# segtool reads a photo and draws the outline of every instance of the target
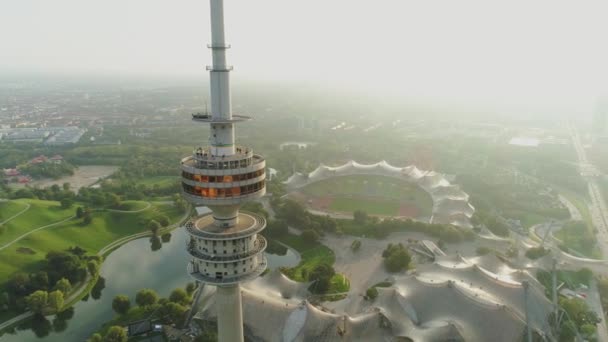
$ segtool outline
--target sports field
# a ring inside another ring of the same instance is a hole
[[[406,181],[384,176],[351,175],[332,178],[308,185],[292,197],[308,204],[312,209],[324,211],[342,213],[351,213],[357,210],[362,210],[372,215],[387,216],[418,217],[426,217],[431,215],[433,203],[429,194],[415,184]]]

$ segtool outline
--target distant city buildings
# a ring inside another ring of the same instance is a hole
[[[8,128],[0,129],[0,142],[19,143],[43,143],[50,146],[60,146],[64,145],[75,144],[79,141],[86,131],[87,130],[74,126],[67,126],[63,127],[54,127],[32,128]]]

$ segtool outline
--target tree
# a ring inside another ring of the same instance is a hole
[[[99,271],[99,264],[94,260],[89,260],[87,263],[87,268],[91,276],[96,276]]]
[[[48,304],[50,307],[54,312],[58,312],[62,309],[64,302],[64,296],[62,292],[58,290],[57,290],[50,292],[48,295]]]
[[[593,278],[593,272],[588,268],[582,268],[576,272],[576,275],[579,281],[580,281],[584,284],[589,285],[591,281]]]
[[[183,305],[187,305],[190,301],[190,299],[186,291],[180,288],[177,288],[172,291],[169,297],[169,301]]]
[[[145,307],[150,306],[154,304],[158,301],[158,297],[157,293],[153,290],[149,289],[143,289],[137,292],[135,301],[139,307],[140,306]]]
[[[101,335],[97,333],[95,333],[86,341],[89,342],[102,342],[103,340]]]
[[[170,242],[172,234],[168,232],[161,235],[161,240],[163,243],[167,243]]]
[[[116,296],[115,296],[112,302],[112,307],[115,312],[121,315],[122,315],[128,312],[131,306],[129,297],[125,295],[118,295]]]
[[[69,198],[63,198],[62,200],[61,198],[60,204],[61,208],[66,209],[70,208],[73,204],[73,200]]]
[[[58,280],[55,286],[55,289],[60,291],[65,295],[67,295],[71,290],[71,284],[69,280],[65,278],[60,278],[62,279]]]
[[[526,257],[533,260],[538,259],[544,256],[549,253],[549,250],[548,250],[541,246],[537,247],[533,247],[528,249],[525,254]]]
[[[401,243],[394,245],[389,243],[387,247],[383,252],[382,255],[386,269],[390,272],[399,272],[407,268],[411,261],[411,257],[409,253],[405,247]]]
[[[113,193],[107,193],[107,201],[111,207],[116,208],[120,208],[121,204],[122,204],[121,200],[119,196]]]
[[[161,227],[161,225],[158,221],[154,220],[150,220],[147,225],[147,228],[156,236]]]
[[[378,295],[378,291],[376,287],[372,287],[368,289],[367,288],[366,295],[368,299],[374,300]]]
[[[65,191],[69,191],[70,189],[70,183],[66,182],[64,182],[62,186],[63,190]]]
[[[308,280],[315,282],[311,285],[311,290],[315,293],[325,293],[329,288],[331,282],[331,278],[335,275],[335,271],[332,266],[324,263],[318,265],[310,272]]]
[[[302,240],[308,244],[312,244],[316,243],[319,239],[320,237],[318,233],[311,229],[306,229],[308,230],[303,231],[301,235]]]
[[[33,289],[48,290],[49,286],[49,280],[48,273],[44,271],[39,271],[34,274],[30,277],[31,281],[30,285]]]
[[[84,213],[84,209],[81,207],[77,207],[76,210],[76,217],[80,219],[81,218],[83,217]]]
[[[160,215],[162,216],[157,217],[157,221],[159,222],[162,227],[166,227],[169,226],[170,222],[169,218],[165,215]]]
[[[126,332],[124,328],[119,326],[114,326],[110,327],[103,340],[105,342],[126,342],[128,341],[128,337]]]
[[[194,292],[196,288],[196,284],[191,282],[189,282],[186,287],[186,291],[189,296],[191,296]]]
[[[92,221],[92,216],[91,211],[88,211],[86,209],[83,215],[83,224],[85,225],[89,225]]]
[[[33,312],[37,313],[41,313],[46,306],[48,302],[48,291],[38,290],[26,297],[26,302],[28,306]]]
[[[31,284],[31,280],[28,274],[22,272],[18,272],[8,281],[7,288],[14,294],[20,296],[26,295],[30,293]]]
[[[179,326],[182,324],[185,318],[185,315],[188,309],[184,306],[174,302],[168,302],[164,303],[161,309],[161,313],[165,316],[172,322]]]
[[[280,220],[273,220],[268,222],[267,227],[265,231],[268,236],[275,237],[280,237],[285,235],[288,234],[288,225],[286,221],[282,220],[278,219]]]
[[[368,214],[365,211],[361,210],[355,210],[353,214],[353,216],[355,223],[360,224],[365,224],[368,218]]]

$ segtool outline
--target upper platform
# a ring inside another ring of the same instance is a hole
[[[214,124],[230,124],[240,122],[248,121],[252,120],[252,117],[243,115],[239,115],[233,114],[231,119],[214,117],[213,115],[206,113],[193,113],[192,116],[193,121]]]
[[[263,216],[249,212],[240,211],[238,215],[238,221],[236,225],[228,228],[217,227],[214,223],[213,213],[204,215],[192,217],[185,225],[186,230],[193,236],[211,240],[224,240],[227,238],[240,238],[252,235],[258,233],[266,227],[266,220]]]

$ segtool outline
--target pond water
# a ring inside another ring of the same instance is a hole
[[[143,288],[150,288],[156,290],[161,297],[167,297],[173,289],[180,287],[184,288],[192,279],[187,275],[186,264],[189,257],[185,249],[187,234],[183,229],[178,229],[172,232],[170,241],[162,243],[158,240],[152,241],[148,238],[139,239],[129,242],[110,254],[102,266],[101,273],[102,280],[91,293],[86,301],[81,301],[74,305],[73,310],[65,312],[61,318],[54,317],[46,321],[34,323],[30,320],[17,327],[13,333],[6,333],[0,337],[0,341],[4,342],[53,341],[84,341],[104,323],[110,320],[114,315],[111,305],[113,298],[119,294],[124,294],[129,296],[133,305],[135,295],[137,291]],[[283,266],[295,266],[299,261],[299,256],[290,249],[286,249],[279,246],[266,253],[270,269]]]

